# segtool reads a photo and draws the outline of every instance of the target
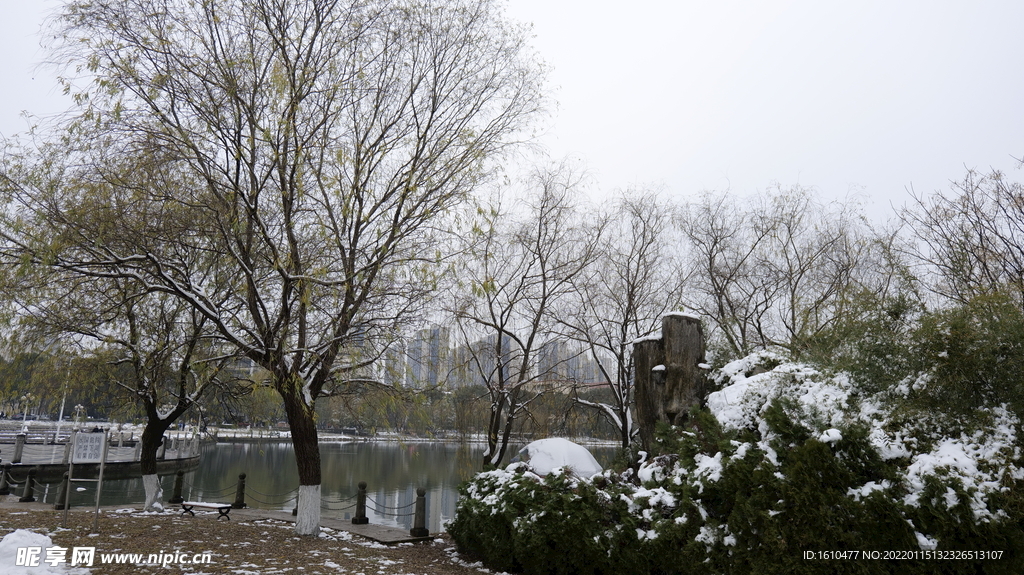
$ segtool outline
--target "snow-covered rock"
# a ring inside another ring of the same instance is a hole
[[[539,475],[546,475],[559,468],[568,468],[581,477],[588,477],[602,472],[602,467],[585,447],[562,438],[548,438],[532,442],[521,449],[513,461],[520,461],[528,464],[533,471]]]

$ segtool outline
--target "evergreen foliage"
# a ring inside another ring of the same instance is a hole
[[[692,414],[688,429],[661,427],[657,454],[621,471],[582,478],[559,472],[540,478],[522,464],[481,474],[463,486],[456,517],[447,528],[461,551],[480,558],[490,568],[535,574],[649,573],[653,574],[998,573],[1024,573],[1024,495],[1017,418],[1006,408],[984,408],[954,435],[928,434],[932,421],[909,418],[892,389],[874,394],[859,389],[850,375],[830,376],[766,353],[730,364],[714,374],[721,386],[745,389],[742,402],[730,416],[712,407]],[[940,559],[938,554],[959,551],[1002,551],[998,559]],[[920,339],[915,350],[937,344],[956,331],[929,325],[936,340]],[[964,325],[958,317],[940,317],[943,326]],[[949,369],[950,383],[967,374]],[[895,403],[882,409],[881,397]]]

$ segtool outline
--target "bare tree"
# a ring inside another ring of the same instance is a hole
[[[566,336],[581,342],[596,361],[603,379],[611,392],[611,403],[595,402],[580,396],[580,385],[573,389],[576,404],[598,410],[619,432],[622,447],[627,449],[638,428],[633,423],[632,409],[634,400],[632,342],[659,329],[662,315],[680,308],[684,284],[678,238],[673,237],[672,219],[675,208],[650,190],[628,190],[616,199],[609,212],[593,219],[603,223],[593,231],[602,233],[597,256],[586,272],[575,277],[569,303],[561,309],[559,319]]]
[[[481,220],[474,228],[461,266],[456,270],[461,289],[451,308],[463,345],[457,361],[471,380],[485,385],[490,399],[490,413],[487,426],[487,445],[483,463],[484,469],[496,467],[504,458],[516,422],[528,416],[529,404],[546,390],[538,385],[538,363],[540,346],[557,335],[554,310],[567,299],[573,288],[573,281],[591,262],[596,254],[596,244],[577,210],[573,196],[580,182],[578,174],[565,165],[536,171],[531,178],[534,194],[524,201],[521,212],[498,205],[480,211]]]
[[[836,204],[824,205],[814,200],[809,190],[796,188],[786,191],[778,190],[768,198],[767,214],[773,224],[767,251],[757,262],[766,275],[779,285],[773,318],[780,328],[774,332],[771,343],[787,348],[793,355],[799,355],[807,346],[809,342],[843,315],[848,294],[859,282],[858,272],[865,257],[867,242],[857,214],[848,205]]]
[[[777,289],[757,268],[758,252],[768,240],[771,228],[759,214],[743,209],[736,199],[724,194],[716,196],[707,192],[700,200],[685,207],[678,225],[687,240],[691,273],[688,280],[693,292],[688,293],[687,304],[701,316],[709,319],[713,328],[712,335],[721,338],[731,352],[740,355],[766,343],[762,327],[765,323]]]
[[[268,370],[284,403],[299,466],[298,534],[313,535],[319,531],[321,470],[315,423],[315,402],[366,362],[350,365],[342,351],[355,334],[368,340],[388,331],[432,285],[430,265],[437,257],[433,237],[444,225],[443,214],[462,201],[488,174],[488,160],[507,149],[539,107],[541,74],[525,45],[523,30],[508,23],[491,0],[440,2],[300,0],[116,0],[112,2],[71,2],[60,19],[61,56],[79,64],[94,79],[77,98],[87,107],[65,137],[69,140],[96,125],[99,133],[66,149],[56,145],[27,172],[5,175],[8,215],[70,230],[62,243],[9,226],[7,254],[19,261],[54,266],[86,276],[130,278],[148,292],[166,293],[189,305],[237,352]],[[114,234],[109,228],[121,214],[141,212],[154,224],[140,233]],[[132,178],[132,158],[155,158],[146,166],[153,176],[142,183]],[[179,234],[164,222],[165,210],[183,218]],[[104,208],[99,217],[83,214],[78,203]]]
[[[713,333],[724,341],[731,354],[743,355],[758,347],[781,346],[798,356],[808,342],[840,317],[849,292],[858,285],[857,272],[867,244],[857,214],[846,205],[818,203],[807,189],[795,188],[788,190],[777,189],[746,203],[727,194],[706,194],[700,201],[689,206],[679,223],[689,245],[692,292],[688,293],[687,305],[711,321]]]
[[[913,205],[900,211],[900,218],[910,228],[915,242],[910,246],[912,257],[926,267],[924,277],[932,277],[927,286],[937,295],[962,305],[978,296],[1005,290],[1014,295],[1018,305],[1024,306],[1024,193],[1024,186],[1017,182],[1010,181],[998,170],[985,175],[969,169],[963,180],[954,183],[950,193],[936,192],[929,196],[913,194]]]

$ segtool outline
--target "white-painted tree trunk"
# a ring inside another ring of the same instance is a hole
[[[143,476],[143,482],[146,494],[146,498],[144,511],[162,511],[163,507],[160,501],[163,493],[160,485],[158,476],[155,474]]]
[[[298,493],[298,502],[295,529],[297,535],[318,536],[320,527],[321,511],[321,485],[300,485]]]

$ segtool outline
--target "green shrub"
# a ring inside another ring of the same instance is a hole
[[[1008,297],[996,294],[977,298],[961,306],[925,315],[913,338],[916,343],[917,371],[929,374],[928,380],[910,397],[924,409],[943,412],[955,418],[971,417],[981,406],[1008,404],[1020,415],[1024,406],[1024,313]]]
[[[484,473],[463,486],[456,517],[448,529],[461,551],[482,559],[489,568],[532,574],[646,573],[664,575],[959,573],[1024,573],[1024,542],[1019,511],[1023,506],[1015,478],[1004,475],[1005,489],[988,498],[993,514],[980,521],[968,503],[972,496],[955,473],[938,472],[924,475],[925,487],[911,503],[903,477],[908,458],[882,459],[869,441],[869,430],[856,420],[826,438],[795,418],[799,411],[797,403],[784,399],[772,402],[764,412],[764,435],[746,430],[726,431],[705,418],[698,429],[677,430],[664,442],[680,452],[649,459],[637,468],[585,480],[561,473],[541,479],[521,467]],[[804,558],[805,552],[920,550],[921,540],[938,542],[938,549],[1004,550],[1002,561],[826,560]]]
[[[849,373],[861,390],[871,393],[876,393],[896,386],[919,366],[913,343],[923,309],[917,298],[905,293],[890,297],[880,298],[869,292],[852,297],[844,314],[809,342],[805,356],[818,365],[824,365],[833,370]]]
[[[625,490],[617,477],[598,478],[598,482],[584,481],[569,474],[551,474],[542,479],[524,470],[521,464],[510,471],[499,470],[482,474],[463,485],[456,518],[448,527],[448,531],[458,544],[460,551],[479,559],[494,569],[556,574],[589,574],[623,572],[626,567],[648,563],[637,543],[636,531],[645,521],[629,514],[629,503],[620,496],[632,492],[630,484]]]

